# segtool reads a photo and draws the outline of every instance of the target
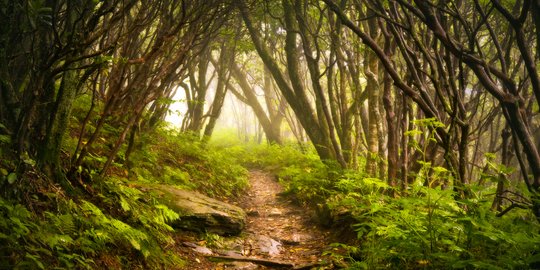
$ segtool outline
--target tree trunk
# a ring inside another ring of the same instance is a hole
[[[368,123],[367,144],[368,150],[366,164],[366,173],[372,176],[376,176],[378,171],[377,170],[378,159],[383,157],[378,157],[379,153],[379,135],[380,137],[379,130],[380,116],[379,107],[380,91],[378,71],[379,71],[378,61],[379,61],[377,57],[373,51],[369,49],[365,51],[365,56],[364,73],[367,80],[365,92],[366,90],[368,93],[368,105],[369,109],[368,118]],[[379,33],[376,19],[372,17],[367,20],[367,24],[370,37],[374,40],[378,39]],[[367,16],[374,16],[370,11]]]
[[[39,160],[44,163],[56,169],[59,165],[60,152],[65,133],[66,133],[73,102],[75,98],[75,94],[77,90],[76,87],[78,83],[77,80],[76,71],[70,70],[64,73],[58,94],[57,100],[55,104],[55,108],[52,114],[51,122],[39,155]]]
[[[297,51],[296,40],[297,35],[294,28],[291,28],[292,18],[292,13],[286,16],[287,29],[285,50],[287,55],[287,64],[289,77],[292,87],[288,84],[287,80],[278,65],[262,42],[258,31],[254,28],[245,3],[241,1],[237,1],[236,3],[255,47],[258,53],[265,65],[271,73],[276,83],[304,128],[308,136],[311,140],[318,154],[322,160],[335,160],[335,156],[332,150],[331,143],[318,122],[301,83],[301,80],[298,74],[299,68],[297,62],[299,58]],[[287,0],[283,1],[284,6],[288,6]],[[293,11],[289,8],[288,13]]]
[[[259,102],[259,101],[252,88],[249,84],[245,75],[235,62],[226,68],[230,68],[232,76],[233,76],[242,90],[244,95],[246,104],[252,108],[254,113],[262,127],[267,138],[270,143],[282,144],[281,138],[279,126],[272,122],[270,118],[269,118]],[[233,87],[231,84],[229,88]],[[282,121],[278,121],[279,123]]]
[[[228,44],[225,43],[221,46],[219,62],[215,68],[217,69],[218,79],[215,96],[211,107],[209,111],[209,118],[208,123],[205,128],[203,137],[203,141],[207,142],[210,138],[214,130],[217,121],[221,113],[227,91],[227,85],[229,81],[230,77],[229,69],[224,67],[229,67],[232,63],[232,56],[234,56],[234,52],[229,51]]]

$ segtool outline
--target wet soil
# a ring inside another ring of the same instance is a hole
[[[245,195],[230,203],[235,204],[243,208],[247,214],[246,228],[240,237],[212,239],[203,239],[194,235],[187,238],[180,239],[185,245],[182,256],[188,259],[185,269],[301,269],[307,269],[319,267],[324,270],[327,258],[323,255],[330,242],[330,232],[316,225],[308,209],[296,204],[288,197],[283,195],[283,188],[270,174],[260,171],[251,171],[250,176],[250,187]],[[212,259],[212,255],[216,256],[250,258],[268,260],[292,265],[292,267],[264,266],[258,263],[250,262],[243,262],[232,260],[227,261]],[[213,254],[206,254],[201,253],[207,246]]]

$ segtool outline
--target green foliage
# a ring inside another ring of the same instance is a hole
[[[489,170],[486,171],[482,173],[482,179],[486,179],[491,181],[495,183],[499,181],[504,179],[504,177],[507,177],[512,174],[515,170],[514,168],[505,166],[505,165],[496,162],[496,158],[495,154],[491,153],[486,153],[485,155],[486,161],[486,165]],[[501,179],[501,176],[503,176],[503,179]]]
[[[234,141],[220,146],[229,148],[230,154],[238,157],[246,166],[273,171],[291,194],[301,201],[312,205],[326,203],[332,213],[347,214],[352,218],[359,245],[337,243],[327,252],[338,262],[347,262],[349,269],[416,269],[420,268],[435,269],[525,269],[540,258],[535,252],[540,249],[540,225],[528,210],[514,210],[500,218],[490,210],[494,185],[471,187],[471,195],[468,200],[458,200],[453,190],[441,188],[452,182],[452,175],[446,168],[435,166],[428,161],[420,161],[422,166],[406,195],[394,197],[392,189],[387,182],[354,170],[343,171],[322,163],[312,152],[305,153],[295,146],[260,145],[234,146]],[[427,119],[415,124],[423,128],[433,129],[442,126],[435,121]],[[498,174],[512,171],[494,163],[490,165]],[[428,140],[434,135],[422,133],[416,135]]]
[[[359,255],[361,263],[368,269],[412,269],[423,268],[438,269],[445,268],[468,269],[524,269],[534,260],[533,251],[540,249],[539,225],[534,217],[527,211],[517,211],[498,219],[490,209],[489,199],[482,196],[482,191],[473,194],[472,200],[456,201],[453,191],[429,188],[422,186],[414,186],[409,196],[398,198],[388,196],[381,192],[388,188],[384,182],[376,179],[364,178],[354,184],[349,183],[351,179],[347,178],[338,183],[341,192],[330,199],[329,204],[332,209],[341,208],[348,209],[357,222],[355,228],[361,242]]]
[[[133,166],[132,171],[139,181],[149,183],[164,183],[174,185],[186,189],[197,189],[211,196],[229,196],[236,195],[247,186],[247,170],[238,164],[236,157],[220,149],[205,145],[195,136],[164,130],[159,130],[141,138],[142,148],[130,157]]]
[[[114,205],[120,206],[128,222],[134,224],[140,224],[147,231],[156,237],[160,245],[170,245],[174,244],[174,239],[166,232],[173,232],[174,230],[169,224],[173,221],[179,218],[178,214],[157,201],[156,199],[145,194],[138,189],[126,185],[119,179],[112,179],[104,183],[106,192],[103,197],[104,201]]]
[[[11,143],[11,139],[10,136],[6,135],[4,135],[0,134],[0,144],[4,144],[9,145]]]
[[[422,154],[424,160],[425,162],[426,148],[428,145],[427,143],[423,143],[423,148],[418,139],[423,136],[423,141],[429,141],[436,142],[435,135],[436,129],[441,128],[445,128],[444,124],[435,118],[425,118],[423,119],[417,119],[412,121],[416,128],[405,132],[405,135],[409,136],[412,139],[409,141],[409,145]]]
[[[207,233],[203,235],[203,241],[205,242],[205,246],[212,248],[222,248],[226,246],[224,242],[224,238],[219,235],[211,233]]]
[[[56,208],[48,210],[39,215],[30,211],[25,207],[0,198],[0,241],[6,243],[0,251],[0,256],[7,259],[0,261],[0,269],[52,269],[84,269],[111,268],[109,260],[105,261],[101,258],[107,253],[119,265],[126,267],[130,265],[145,265],[151,268],[168,268],[183,264],[179,257],[166,251],[165,247],[175,244],[171,234],[173,230],[167,223],[179,218],[177,214],[147,195],[114,179],[109,179],[98,187],[101,191],[91,201],[83,199],[76,201],[51,193],[47,195],[56,202]],[[124,261],[127,256],[130,261]]]
[[[296,144],[284,145],[248,144],[234,146],[227,148],[229,155],[237,157],[243,165],[252,168],[263,169],[271,172],[275,174],[283,185],[288,193],[294,194],[296,198],[303,202],[321,202],[330,195],[333,184],[331,178],[335,171],[333,166],[322,163],[313,149],[307,149],[305,154]]]
[[[0,186],[9,187],[32,181],[33,189],[22,189],[26,201],[9,201],[0,196],[0,241],[2,245],[0,252],[0,269],[104,269],[117,268],[172,269],[181,267],[184,263],[174,250],[173,228],[169,224],[179,218],[178,214],[159,202],[150,192],[144,192],[142,183],[163,183],[175,185],[188,189],[198,189],[214,196],[232,196],[242,190],[247,184],[247,171],[237,163],[236,158],[223,151],[203,145],[196,137],[177,133],[159,128],[155,131],[138,133],[134,151],[128,159],[125,144],[111,167],[110,176],[100,177],[98,173],[120,132],[118,128],[107,122],[101,131],[96,142],[82,165],[75,172],[77,179],[70,179],[74,185],[82,184],[86,192],[77,197],[67,197],[60,188],[42,185],[51,182],[37,171],[36,162],[23,152],[19,160],[32,172],[18,172],[8,159],[0,159]],[[86,114],[91,102],[89,94],[76,100],[69,134],[76,135],[65,140],[63,146],[67,153],[72,152],[78,143],[79,126]],[[86,134],[94,132],[98,115],[92,115],[86,127]],[[0,145],[10,142],[1,137]],[[40,177],[37,182],[31,177]]]

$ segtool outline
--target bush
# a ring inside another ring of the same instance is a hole
[[[312,148],[304,149],[300,149],[297,144],[276,145],[260,144],[245,144],[243,145],[229,145],[224,149],[231,156],[236,156],[240,163],[247,167],[255,169],[261,169],[275,174],[288,193],[292,194],[303,203],[312,203],[324,201],[329,195],[333,187],[333,181],[330,180],[337,171],[334,169],[337,165],[323,163]]]
[[[419,173],[407,193],[400,197],[390,196],[397,193],[384,181],[355,170],[341,170],[334,166],[322,163],[312,151],[302,152],[297,146],[257,145],[251,144],[246,146],[230,145],[227,151],[236,156],[247,166],[271,171],[277,175],[288,191],[301,201],[312,205],[325,203],[329,208],[330,212],[350,215],[359,245],[351,246],[341,243],[334,244],[336,249],[349,252],[348,256],[333,254],[337,260],[345,259],[351,269],[417,269],[421,268],[434,269],[527,269],[532,264],[540,261],[540,255],[536,253],[540,248],[540,225],[528,210],[515,210],[501,217],[497,217],[490,209],[492,198],[487,195],[494,193],[493,187],[472,187],[470,199],[458,200],[458,196],[452,190],[446,189],[424,187],[425,178],[443,183],[451,183],[450,174],[440,166],[432,169],[437,173],[429,176]],[[349,239],[339,239],[343,242],[356,242]]]
[[[355,225],[358,238],[362,241],[358,253],[352,257],[356,258],[355,267],[370,269],[416,269],[420,268],[439,269],[444,268],[467,269],[524,269],[536,260],[534,254],[540,247],[539,224],[529,211],[516,211],[499,218],[490,209],[490,201],[479,192],[473,194],[474,199],[458,201],[453,191],[415,186],[408,197],[395,198],[385,195],[382,191],[388,188],[385,182],[372,178],[356,179],[353,185],[350,179],[342,179],[338,184],[341,188],[341,192],[329,199],[331,208],[347,208],[357,221]]]
[[[101,190],[90,199],[68,199],[61,193],[46,193],[50,208],[40,212],[32,212],[25,206],[0,198],[0,239],[3,244],[0,250],[0,269],[50,269],[54,268],[69,269],[123,268],[145,266],[150,268],[177,267],[184,263],[178,256],[167,251],[166,247],[173,245],[174,241],[170,234],[173,230],[167,223],[178,218],[177,214],[148,196],[143,197],[141,191],[110,178],[94,188]]]
[[[236,195],[247,186],[247,170],[238,164],[236,157],[228,152],[223,151],[210,145],[205,145],[195,136],[164,130],[158,130],[141,138],[141,148],[130,157],[132,178],[148,183],[162,183],[174,185],[186,189],[196,189],[211,196],[229,196]]]

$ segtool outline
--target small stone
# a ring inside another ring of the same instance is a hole
[[[261,235],[257,235],[258,248],[261,253],[266,253],[270,255],[270,256],[274,256],[279,254],[281,249],[281,243],[267,236]]]
[[[199,247],[193,248],[195,252],[206,255],[212,255],[213,253],[209,248],[200,246]]]
[[[206,255],[211,255],[214,253],[209,248],[202,246],[200,246],[194,243],[188,242],[183,242],[182,244],[185,246],[192,248],[195,252]]]
[[[251,210],[247,212],[248,217],[249,216],[256,217],[260,216],[260,215],[259,211],[255,210]]]
[[[285,245],[295,246],[300,244],[300,242],[298,241],[286,239],[281,239],[280,241]]]
[[[216,253],[220,254],[218,255],[229,256],[242,256],[243,254],[237,251],[231,250],[217,250]]]
[[[259,269],[259,268],[256,264],[249,262],[234,262],[229,265],[230,266],[234,267],[231,269],[240,270],[244,270]]]
[[[272,208],[269,214],[269,216],[279,216],[283,215],[282,211],[276,208]]]

